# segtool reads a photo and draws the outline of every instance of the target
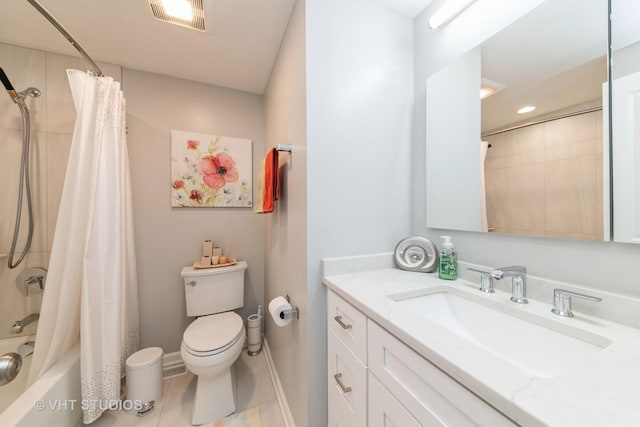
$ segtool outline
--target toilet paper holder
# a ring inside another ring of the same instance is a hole
[[[297,306],[291,306],[294,307],[290,310],[284,310],[283,312],[285,320],[286,319],[292,318],[293,319],[299,320],[299,310]],[[289,296],[288,293],[285,297],[285,298],[290,305],[291,301]]]

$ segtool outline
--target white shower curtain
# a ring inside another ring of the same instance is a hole
[[[481,141],[481,149],[480,164],[481,198],[481,213],[482,231],[489,232],[488,226],[488,222],[486,200],[486,194],[485,171],[485,163],[489,146],[489,143],[485,141]]]
[[[80,339],[81,353],[81,375],[84,423],[91,423],[112,403],[120,400],[120,379],[124,374],[126,357],[138,348],[138,309],[137,278],[134,245],[131,192],[125,128],[125,102],[119,83],[108,77],[99,77],[76,70],[67,70],[77,116],[50,260],[49,269],[41,311],[30,377],[31,383],[50,367]]]

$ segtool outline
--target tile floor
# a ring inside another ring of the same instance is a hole
[[[127,427],[131,426],[158,427],[189,427],[193,396],[195,391],[196,379],[190,372],[183,375],[163,380],[164,397],[158,406],[148,415],[144,417],[138,417],[123,411],[107,411],[95,422],[90,426],[103,427]],[[258,406],[260,413],[263,427],[285,427],[284,422],[276,396],[268,369],[264,351],[255,357],[248,356],[246,348],[235,365],[236,383],[237,392],[236,397],[237,412],[241,412],[251,407]]]

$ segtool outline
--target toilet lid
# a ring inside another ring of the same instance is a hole
[[[198,352],[210,352],[226,346],[236,341],[238,337],[242,334],[243,326],[242,318],[237,314],[233,312],[227,312],[218,314],[200,317],[188,326],[183,335],[183,342],[191,351]]]

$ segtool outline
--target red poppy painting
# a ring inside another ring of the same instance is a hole
[[[252,177],[252,140],[172,130],[171,160],[172,164],[171,190],[172,194],[172,207],[252,207],[252,193],[251,189]]]

